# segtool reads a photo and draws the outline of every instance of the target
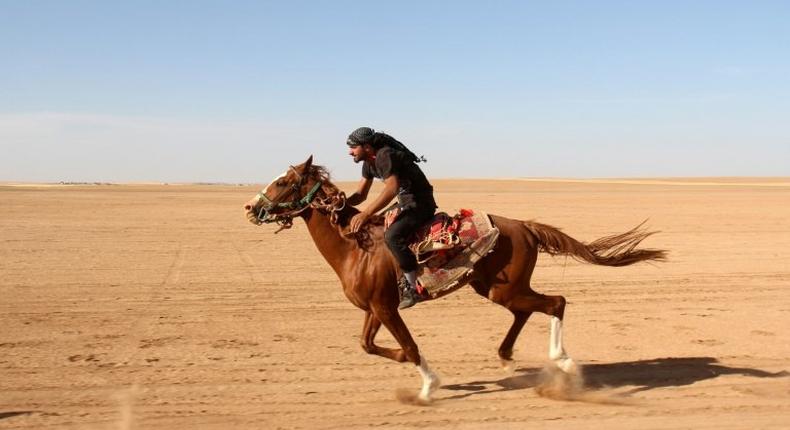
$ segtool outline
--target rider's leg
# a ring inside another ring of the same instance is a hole
[[[417,279],[417,275],[416,270],[410,270],[412,271],[404,272],[404,275],[407,280],[412,287],[416,287]]]
[[[410,237],[423,223],[429,219],[432,214],[425,213],[412,209],[408,209],[403,211],[388,229],[385,234],[385,240],[390,250],[397,261],[409,284],[408,289],[402,293],[403,299],[399,307],[402,309],[412,306],[419,301],[419,297],[416,292],[417,284],[417,273],[416,275],[417,263],[416,258],[412,252],[408,247]]]

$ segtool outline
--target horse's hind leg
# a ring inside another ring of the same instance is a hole
[[[512,311],[514,316],[514,320],[503,341],[499,348],[498,353],[503,367],[507,370],[511,369],[511,364],[513,352],[513,347],[523,327],[526,323],[532,312]]]
[[[381,347],[377,346],[374,342],[377,333],[381,325],[381,321],[369,311],[366,313],[361,340],[362,347],[367,353],[372,354],[379,355],[383,357],[391,359],[398,362],[403,362],[407,361],[406,355],[402,349],[394,349]]]
[[[531,312],[535,311],[545,313],[551,317],[550,326],[549,359],[553,361],[558,367],[567,373],[573,373],[577,370],[576,365],[573,360],[569,357],[564,348],[562,340],[562,323],[566,302],[565,298],[561,296],[552,296],[537,294],[532,295],[523,295],[517,296],[507,303],[506,307],[512,311]]]

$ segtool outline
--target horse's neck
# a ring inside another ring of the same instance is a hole
[[[331,223],[329,215],[318,210],[311,208],[304,218],[312,238],[316,246],[325,259],[342,280],[343,274],[342,268],[347,258],[351,256],[355,250],[359,249],[355,241],[342,235],[340,226]]]

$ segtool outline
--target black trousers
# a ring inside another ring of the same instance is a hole
[[[385,233],[385,241],[390,250],[398,262],[401,269],[404,273],[416,270],[417,266],[417,261],[415,255],[408,247],[411,237],[416,230],[432,218],[436,208],[429,206],[424,207],[410,208],[402,211],[395,221],[388,229]]]

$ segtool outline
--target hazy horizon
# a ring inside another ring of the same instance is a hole
[[[93,1],[61,1],[5,2],[0,21],[0,45],[4,53],[0,70],[0,182],[55,182],[262,183],[313,154],[316,163],[328,167],[337,181],[358,180],[361,166],[353,163],[343,142],[350,131],[363,124],[390,133],[429,161],[422,167],[429,178],[599,178],[790,177],[790,60],[785,51],[790,42],[790,3],[769,1],[749,3],[704,1],[691,3],[566,2],[558,3],[499,2],[489,5],[467,2],[405,2],[386,4],[346,1],[329,3],[223,2],[159,3],[144,1],[122,4]]]
[[[431,182],[435,185],[444,183],[473,182],[483,181],[496,182],[532,182],[602,184],[633,185],[708,186],[790,187],[790,176],[734,176],[732,177],[637,177],[615,178],[562,178],[558,177],[490,178],[432,178]],[[53,186],[228,186],[232,187],[241,186],[253,186],[266,184],[267,180],[256,182],[168,182],[146,181],[112,182],[90,181],[72,181],[65,180],[53,182],[0,181],[0,186],[18,186],[22,187]],[[353,187],[357,184],[357,180],[336,180],[332,178],[334,184],[346,187]]]

